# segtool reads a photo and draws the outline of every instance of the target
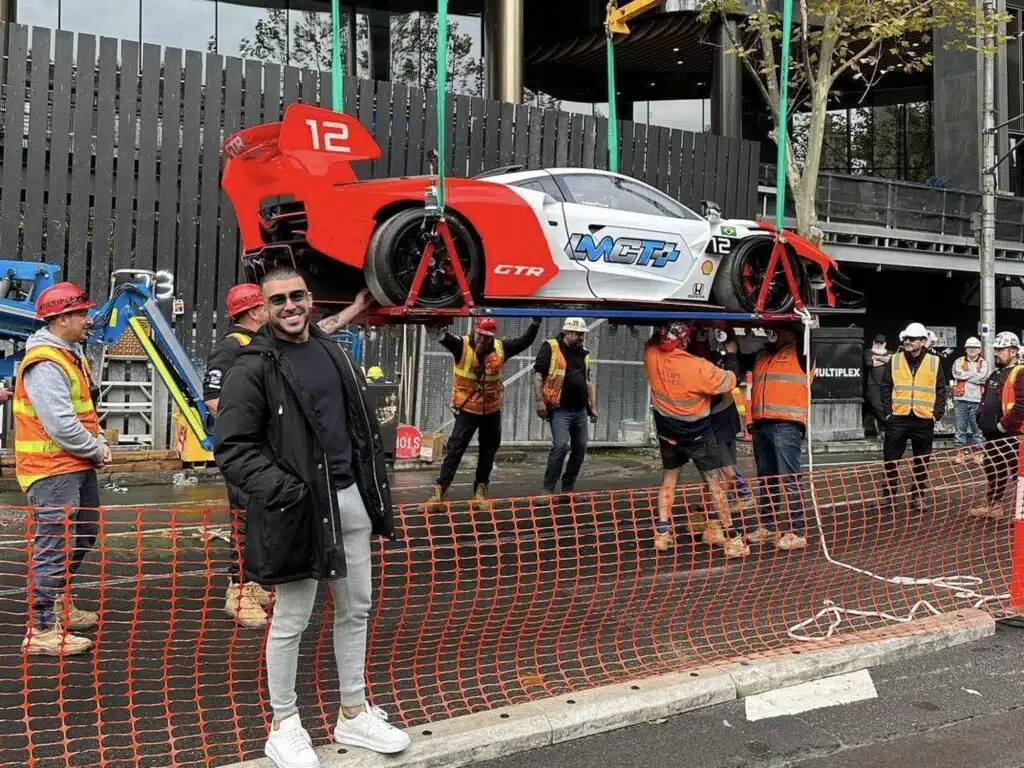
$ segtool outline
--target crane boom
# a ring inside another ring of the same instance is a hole
[[[616,5],[615,0],[611,0],[607,6],[606,27],[610,34],[622,34],[627,36],[630,32],[627,23],[638,16],[661,4],[665,0],[632,0],[621,6]]]

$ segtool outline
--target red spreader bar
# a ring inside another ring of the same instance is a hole
[[[459,258],[447,223],[444,218],[438,218],[435,224],[435,237],[430,238],[425,246],[407,298],[402,309],[409,311],[414,309],[428,268],[435,254],[437,237],[439,235],[445,247],[448,264],[455,277],[461,293],[465,309],[472,310],[475,306],[468,281]]]

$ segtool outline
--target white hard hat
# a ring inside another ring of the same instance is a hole
[[[929,337],[929,331],[920,323],[915,322],[910,324],[900,333],[900,340],[903,340],[907,338],[920,338],[924,339]]]
[[[567,317],[562,328],[563,332],[574,332],[583,334],[587,332],[587,327],[586,322],[583,318],[577,317]]]
[[[1005,331],[997,334],[994,341],[993,345],[993,349],[1019,348],[1020,344],[1018,336],[1014,333]]]
[[[982,346],[980,340],[975,337],[971,337],[966,340],[965,344],[965,348],[981,348]]]

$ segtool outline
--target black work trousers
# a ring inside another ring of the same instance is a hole
[[[475,476],[475,485],[488,484],[495,458],[501,443],[502,415],[500,411],[483,415],[470,414],[462,411],[457,414],[453,431],[447,443],[446,453],[437,482],[444,492],[451,484],[464,454],[474,434],[478,432],[478,461]]]
[[[993,505],[1001,502],[1007,487],[1018,470],[1018,454],[1016,441],[1001,433],[984,434],[985,440],[983,444],[985,457],[984,466],[987,487],[986,494],[986,504]]]
[[[886,484],[885,491],[890,500],[897,494],[899,471],[896,462],[903,457],[909,440],[912,449],[913,461],[910,496],[920,496],[924,492],[927,479],[927,467],[933,444],[935,423],[933,419],[926,419],[912,416],[892,416],[885,422],[883,453],[885,462]]]

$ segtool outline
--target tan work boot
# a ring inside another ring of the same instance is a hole
[[[263,628],[267,623],[266,613],[251,589],[249,589],[250,584],[239,584],[231,583],[227,590],[225,600],[225,612],[242,626],[248,628]]]
[[[56,620],[51,628],[44,630],[31,628],[22,643],[22,650],[31,655],[58,656],[75,655],[84,653],[92,648],[93,643],[91,639],[73,634],[64,630],[60,622]]]
[[[260,585],[254,582],[246,582],[245,587],[250,593],[253,598],[264,608],[268,607],[274,598],[273,593],[266,590]]]
[[[721,523],[717,520],[710,520],[707,525],[702,535],[702,542],[710,545],[725,544],[728,540],[726,534],[722,527]]]
[[[654,546],[657,551],[666,551],[671,548],[673,541],[673,537],[671,532],[660,533],[655,530],[654,541]]]
[[[776,548],[780,550],[787,551],[801,549],[807,547],[807,540],[805,536],[798,535],[792,532],[788,532],[776,538]]]
[[[967,514],[971,517],[982,518],[990,518],[994,519],[1001,516],[1001,512],[1000,505],[986,504],[980,504],[970,509]]]
[[[486,510],[492,508],[492,504],[487,495],[487,484],[477,484],[475,487],[473,500],[471,503],[471,509],[476,510]]]
[[[424,506],[426,512],[440,512],[447,510],[447,504],[445,501],[445,492],[440,485],[434,484],[431,495]]]
[[[99,618],[97,613],[79,609],[75,606],[69,593],[63,593],[56,602],[54,608],[61,624],[73,630],[88,629],[97,625]]]
[[[750,547],[746,544],[741,536],[738,535],[725,541],[722,545],[723,551],[726,556],[730,558],[739,557],[744,557],[750,554]]]

